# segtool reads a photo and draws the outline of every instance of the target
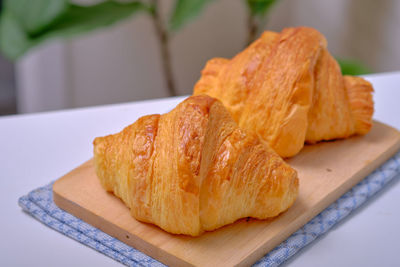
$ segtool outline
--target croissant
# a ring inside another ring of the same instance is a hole
[[[202,72],[202,76],[194,88],[194,95],[206,94],[221,100],[240,127],[257,134],[260,138],[266,142],[282,157],[290,157],[296,155],[302,148],[305,142],[314,143],[323,140],[329,140],[348,137],[355,134],[366,134],[372,126],[373,103],[372,98],[372,87],[370,83],[361,78],[348,76],[343,77],[339,66],[327,49],[327,43],[323,35],[314,29],[305,27],[283,29],[281,33],[266,31],[262,36],[243,51],[230,60],[222,58],[216,58],[209,60]]]
[[[208,96],[202,95],[189,97],[170,112],[163,115],[150,115],[142,117],[119,133],[103,137],[99,137],[94,140],[94,162],[97,175],[103,187],[117,196],[130,208],[131,215],[139,221],[155,224],[169,233],[197,236],[206,231],[210,231],[234,222],[240,218],[251,217],[262,219],[276,216],[290,207],[298,194],[298,183],[297,172],[288,165],[270,148],[259,140],[255,135],[249,134],[239,128],[221,102]]]

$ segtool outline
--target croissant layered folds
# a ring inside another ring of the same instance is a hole
[[[293,203],[298,193],[298,180],[296,171],[284,162],[277,154],[254,135],[247,133],[238,127],[225,107],[217,100],[208,96],[202,95],[189,97],[174,109],[165,115],[151,115],[142,117],[119,133],[94,139],[94,159],[96,172],[104,188],[122,199],[130,209],[133,217],[141,221],[152,223],[171,233],[196,236],[205,231],[213,230],[242,218],[249,217],[263,219],[275,216],[289,208]]]
[[[323,35],[314,29],[305,27],[283,29],[281,33],[267,31],[247,48],[230,60],[222,58],[216,58],[209,60],[202,72],[202,76],[195,86],[193,95],[206,94],[221,100],[240,127],[257,134],[260,138],[268,143],[281,157],[288,157],[293,156],[301,150],[305,142],[314,143],[318,141],[345,138],[355,134],[365,134],[370,130],[373,111],[372,93],[373,89],[370,83],[361,78],[348,76],[343,77],[339,66],[327,49],[327,43]]]

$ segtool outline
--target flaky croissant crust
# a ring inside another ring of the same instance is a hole
[[[371,84],[360,77],[342,76],[339,65],[327,50],[327,43],[323,35],[314,29],[305,27],[286,28],[280,33],[267,31],[247,48],[230,60],[222,58],[210,59],[203,70],[201,78],[194,87],[194,95],[201,94],[206,94],[221,100],[239,126],[258,135],[261,139],[265,141],[280,155],[284,157],[295,156],[301,149],[305,142],[314,143],[318,141],[345,138],[355,134],[364,134],[368,132],[372,125],[373,104],[371,91],[373,91]]]
[[[188,98],[166,115],[151,115],[142,117],[119,133],[94,139],[94,160],[97,175],[103,187],[122,199],[130,209],[133,217],[141,221],[152,223],[171,233],[196,236],[205,231],[213,230],[244,217],[251,217],[263,219],[275,216],[289,208],[293,203],[298,193],[298,180],[296,171],[289,166],[271,149],[260,141],[255,135],[249,134],[239,128],[223,105],[217,100],[208,96],[202,95]]]

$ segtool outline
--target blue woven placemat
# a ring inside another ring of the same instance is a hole
[[[39,188],[20,198],[19,205],[28,213],[46,225],[128,266],[164,266],[163,264],[137,250],[106,234],[100,230],[86,223],[72,215],[60,209],[54,204],[52,194],[52,183]],[[276,266],[282,263],[293,255],[302,248],[330,229],[331,227],[344,218],[386,185],[393,177],[400,173],[400,151],[398,153],[377,169],[309,222],[274,249],[267,254],[254,264],[257,266]]]

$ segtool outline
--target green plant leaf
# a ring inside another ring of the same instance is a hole
[[[45,33],[41,34],[41,38],[58,37],[68,37],[94,30],[97,28],[111,25],[116,22],[126,18],[130,16],[134,13],[141,10],[147,10],[148,7],[140,2],[135,2],[123,3],[112,1],[107,1],[96,5],[88,6],[80,6],[71,4],[67,11],[48,28]]]
[[[270,10],[277,1],[278,0],[245,0],[247,4],[248,7],[253,15],[256,15],[265,16]]]
[[[338,62],[341,68],[342,74],[345,75],[360,75],[367,74],[371,73],[371,71],[368,67],[361,63],[355,60],[343,59],[337,59]]]
[[[132,2],[124,3],[112,1],[106,1],[95,5],[87,6],[81,6],[70,4],[65,12],[42,30],[33,35],[26,32],[13,13],[7,10],[3,11],[0,21],[0,48],[5,55],[10,59],[15,60],[21,56],[27,51],[33,47],[49,39],[60,37],[63,38],[68,38],[91,31],[95,29],[107,26],[126,18],[141,10],[149,10],[149,7],[140,2]]]
[[[13,13],[14,17],[19,23],[23,30],[29,34],[34,34],[42,30],[47,26],[52,23],[55,19],[59,17],[67,10],[68,6],[68,0],[6,0],[5,7],[9,12]]]
[[[176,0],[175,3],[172,15],[170,19],[169,24],[171,30],[175,31],[181,28],[184,24],[198,15],[203,9],[205,5],[209,2],[211,2],[211,0]]]
[[[31,41],[15,18],[11,12],[3,11],[0,18],[0,48],[4,55],[10,59],[16,59],[20,55],[24,53],[29,47],[31,45]]]

